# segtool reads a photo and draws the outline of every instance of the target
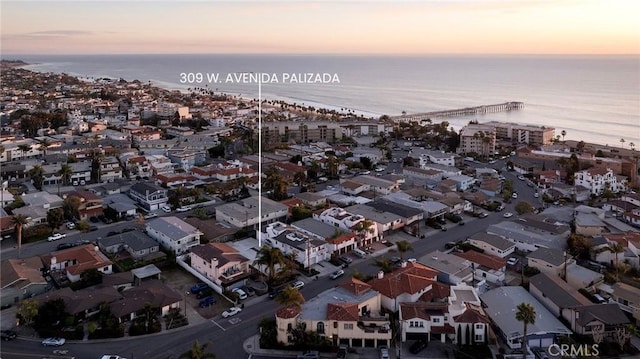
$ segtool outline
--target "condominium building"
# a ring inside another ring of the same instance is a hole
[[[494,126],[496,133],[496,137],[499,139],[506,139],[516,143],[525,143],[534,146],[540,146],[550,144],[553,140],[555,136],[555,128],[542,126],[537,126],[524,124],[506,123],[495,121],[484,123],[484,125]]]
[[[469,124],[461,129],[460,134],[460,148],[459,146],[456,153],[465,154],[475,153],[481,156],[491,156],[495,153],[496,141],[496,130],[494,126],[482,124]]]

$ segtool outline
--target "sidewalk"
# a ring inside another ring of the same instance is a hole
[[[259,333],[246,339],[243,344],[243,348],[247,354],[279,358],[296,358],[298,354],[302,354],[301,350],[295,351],[268,349],[261,349],[259,343]],[[379,351],[375,348],[355,348],[356,353],[351,353],[347,354],[347,359],[379,359]],[[336,357],[336,353],[332,352],[329,353],[325,352],[320,353],[320,358],[324,358],[328,359]],[[390,359],[396,358],[395,350],[389,350]]]

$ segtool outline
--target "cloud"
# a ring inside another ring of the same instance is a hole
[[[28,38],[36,39],[41,38],[58,38],[65,37],[88,36],[95,35],[95,32],[91,31],[75,30],[48,30],[46,31],[40,31],[18,34],[8,35],[13,37]]]

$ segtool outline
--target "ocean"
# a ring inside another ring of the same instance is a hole
[[[281,80],[284,74],[299,76],[308,73],[326,73],[340,80],[327,83],[297,83],[267,82],[261,84],[261,98],[340,110],[347,109],[366,116],[396,115],[452,109],[515,101],[525,102],[525,109],[517,111],[446,119],[454,128],[459,129],[471,120],[511,122],[555,127],[557,135],[566,130],[566,140],[580,140],[620,147],[622,137],[626,148],[632,142],[640,148],[640,61],[637,56],[547,56],[527,55],[493,56],[402,56],[254,55],[120,55],[26,56],[15,56],[31,64],[27,68],[35,71],[65,73],[82,77],[107,77],[150,82],[164,88],[186,90],[197,86],[250,98],[258,98],[258,84],[223,81],[229,73],[271,73]],[[220,76],[218,82],[208,81],[215,73]]]

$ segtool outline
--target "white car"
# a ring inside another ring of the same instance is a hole
[[[65,344],[65,339],[63,338],[47,338],[42,341],[42,345],[47,346],[61,346]]]
[[[235,315],[240,312],[241,312],[241,309],[237,307],[232,307],[222,313],[222,317],[225,318]]]
[[[504,218],[509,218],[513,216],[513,213],[509,212],[504,213]]]
[[[416,258],[408,258],[407,261],[408,262],[414,263],[418,261],[417,260]]]
[[[249,298],[248,297],[247,293],[243,291],[243,290],[239,288],[236,288],[231,291],[235,293],[238,295],[238,299],[243,300],[247,298]]]
[[[334,280],[344,275],[346,273],[342,270],[338,270],[330,274],[330,279]]]
[[[171,207],[168,205],[163,205],[161,208],[164,212],[169,213],[171,212]]]
[[[535,194],[534,192],[534,197],[537,198],[539,197],[539,193],[537,191]]]
[[[292,288],[299,289],[300,289],[304,286],[304,282],[300,281],[297,281],[291,284]]]
[[[71,230],[75,229],[76,225],[74,224],[76,223],[70,222],[66,223],[65,225],[67,229]]]
[[[104,355],[100,358],[103,359],[126,359],[126,358],[116,355]]]
[[[520,174],[517,178],[522,181],[526,180],[525,179],[525,177],[521,175]]]
[[[191,206],[182,206],[180,207],[175,211],[180,212],[185,212],[189,211],[193,209]]]
[[[54,234],[48,237],[47,240],[48,241],[55,241],[66,237],[66,235],[65,234],[55,233]]]
[[[507,264],[512,266],[518,263],[519,259],[515,257],[511,257],[507,262]]]
[[[514,192],[512,195],[513,200],[514,199],[517,199],[518,198],[518,194]]]
[[[151,219],[159,216],[158,215],[158,214],[154,212],[150,213],[149,213],[143,217],[145,218],[143,219]]]

